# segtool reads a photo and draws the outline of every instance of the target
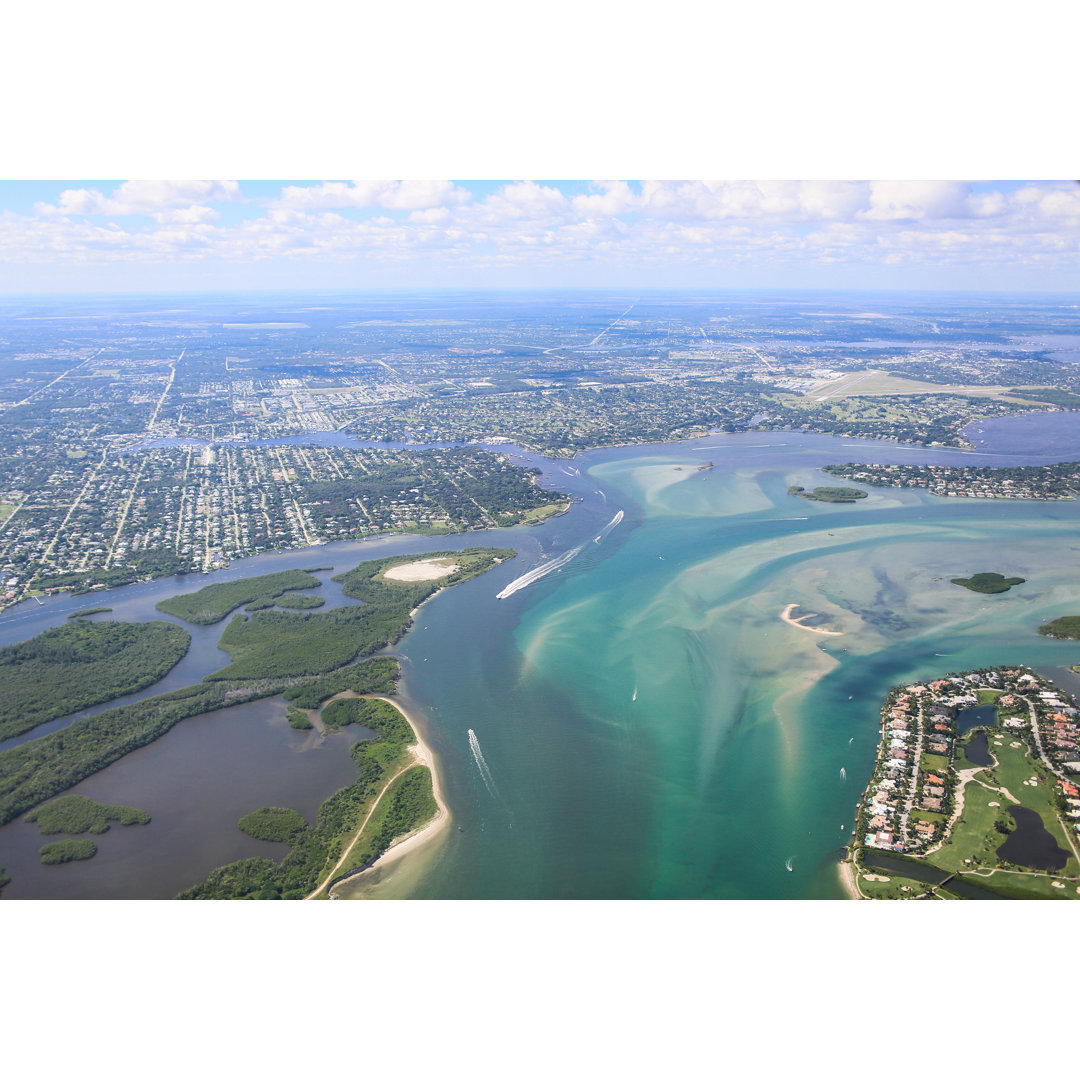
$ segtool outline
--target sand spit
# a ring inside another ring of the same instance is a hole
[[[415,764],[426,765],[431,772],[433,794],[437,807],[436,815],[419,829],[397,840],[369,867],[341,883],[348,886],[351,892],[357,886],[375,877],[389,865],[425,846],[434,839],[450,824],[451,816],[443,796],[435,757],[429,746],[424,742],[414,719],[395,699],[378,695],[372,695],[396,708],[411,727],[417,740],[416,745],[410,748]],[[346,897],[336,896],[332,887],[329,894],[332,899],[342,899]]]
[[[788,624],[804,630],[819,634],[831,636],[842,636],[842,632],[806,625],[804,625],[803,620],[814,617],[812,613],[797,617],[799,618],[792,617],[791,613],[801,606],[796,603],[788,605],[780,614],[780,618]]]
[[[429,559],[394,566],[387,569],[382,573],[384,577],[393,580],[410,582],[434,580],[448,576],[459,569],[458,565],[446,559]]]

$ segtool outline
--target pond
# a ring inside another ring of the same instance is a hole
[[[989,752],[986,732],[980,732],[973,739],[971,743],[964,747],[964,752],[969,761],[975,766],[990,767],[995,763]]]
[[[958,735],[962,735],[976,726],[996,726],[996,708],[992,705],[982,705],[962,710],[957,713],[955,720]]]
[[[1052,835],[1047,831],[1040,815],[1035,811],[1026,807],[1012,806],[1008,811],[1016,823],[1016,828],[997,850],[997,855],[1017,865],[1037,869],[1062,870],[1068,861],[1069,853],[1061,849]]]

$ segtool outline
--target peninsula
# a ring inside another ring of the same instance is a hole
[[[946,675],[928,683],[893,687],[881,709],[881,735],[874,772],[857,809],[855,833],[847,858],[848,883],[859,898],[1077,898],[1080,893],[1080,723],[1077,708],[1063,692],[1025,667],[1004,667]]]

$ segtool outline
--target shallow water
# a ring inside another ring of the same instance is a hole
[[[382,896],[556,898],[840,898],[835,863],[850,834],[855,804],[873,766],[880,701],[893,683],[1009,661],[1047,668],[1077,662],[1077,645],[1038,637],[1036,627],[1052,617],[1080,612],[1080,508],[1077,504],[939,499],[914,490],[878,489],[853,506],[819,504],[787,496],[787,486],[830,483],[818,468],[827,461],[966,461],[993,465],[1052,459],[1055,452],[979,455],[789,433],[752,433],[584,455],[572,476],[562,464],[515,453],[579,499],[571,512],[542,526],[441,538],[391,538],[260,556],[212,576],[157,582],[93,596],[118,618],[153,617],[156,599],[215,581],[298,566],[333,565],[337,573],[368,557],[480,545],[514,545],[520,557],[432,600],[401,644],[405,702],[417,711],[438,760],[455,824],[424,858],[422,875],[400,869],[373,891]],[[142,806],[157,784],[173,784],[169,802],[151,807],[155,843],[114,826],[91,862],[50,869],[50,895],[171,895],[222,862],[269,849],[235,830],[236,817],[260,804],[292,805],[306,813],[344,782],[330,769],[295,787],[277,764],[236,765],[259,738],[278,739],[271,757],[287,761],[294,733],[284,723],[282,702],[274,699],[249,706],[252,723],[235,723],[226,713],[185,721],[166,736],[75,788],[105,801]],[[18,608],[0,618],[0,641],[23,640],[89,602],[71,597]],[[28,868],[40,839],[21,841],[19,862],[8,855],[15,831],[37,832],[18,820],[0,830],[0,862],[15,879],[4,896],[37,895],[45,876]],[[1025,577],[1026,584],[998,596],[975,595],[948,580],[984,569]],[[226,732],[237,740],[233,767],[251,773],[250,798],[234,799],[230,767],[212,770]],[[512,581],[580,546],[574,558],[501,600],[497,597]],[[189,682],[223,663],[214,646],[220,626],[205,633],[204,656],[184,673]],[[779,614],[791,603],[841,635],[830,636],[783,623]],[[184,864],[184,881],[160,878],[169,863]],[[180,779],[202,770],[206,775],[186,792]]]

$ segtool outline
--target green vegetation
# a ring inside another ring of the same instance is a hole
[[[43,801],[62,792],[134,750],[157,739],[182,719],[282,692],[284,682],[261,682],[252,684],[220,683],[197,685],[150,698],[75,721],[63,729],[0,753],[0,826]]]
[[[868,496],[868,492],[852,487],[830,487],[818,486],[808,493],[802,486],[791,486],[787,489],[789,494],[804,498],[809,500],[836,503],[852,503]]]
[[[1006,592],[1014,586],[1024,583],[1026,579],[1018,577],[1006,578],[997,572],[985,572],[975,574],[968,578],[956,578],[950,579],[953,584],[960,585],[972,591],[987,594],[994,594]]]
[[[129,556],[127,564],[108,568],[100,567],[94,570],[80,571],[44,572],[34,577],[33,586],[37,590],[58,589],[67,589],[76,595],[88,592],[97,587],[112,588],[138,581],[168,576],[185,574],[190,567],[189,561],[171,552],[155,551],[138,552]]]
[[[342,583],[346,596],[364,601],[363,605],[352,605],[317,614],[295,614],[278,611],[259,611],[249,617],[235,615],[220,638],[219,647],[228,652],[233,663],[207,678],[211,680],[260,679],[319,675],[341,667],[395,643],[410,626],[413,608],[441,589],[468,580],[514,554],[512,550],[475,548],[459,552],[438,552],[422,558],[453,557],[460,568],[448,577],[422,582],[398,582],[382,576],[388,567],[418,560],[416,555],[398,556],[366,562],[333,580]]]
[[[313,728],[313,724],[304,712],[293,707],[289,707],[286,714],[289,725],[296,730],[309,730]]]
[[[1080,409],[1080,396],[1067,390],[1054,388],[1019,388],[1008,391],[1011,396],[1024,398],[1033,401],[1051,404],[1067,409]]]
[[[304,831],[308,829],[308,825],[304,818],[295,810],[281,807],[264,807],[248,814],[239,819],[238,826],[244,833],[256,839],[293,845]]]
[[[326,705],[322,712],[322,719],[328,729],[333,730],[356,723],[365,726],[364,719],[370,711],[370,707],[379,703],[363,698],[342,698],[332,701]]]
[[[67,618],[72,619],[90,616],[95,614],[112,612],[113,608],[106,606],[94,607],[81,609],[68,614]]]
[[[325,602],[323,597],[302,593],[288,594],[277,597],[275,601],[278,607],[297,610],[314,609],[324,606]]]
[[[498,563],[517,555],[513,549],[469,548],[461,551],[442,551],[417,555],[402,555],[362,563],[345,574],[335,576],[332,580],[341,583],[346,596],[397,612],[406,604],[410,610],[441,589],[454,586],[482,573]],[[393,566],[423,560],[427,561],[442,558],[452,559],[460,568],[446,577],[429,581],[407,582],[384,578],[384,571]]]
[[[19,735],[41,724],[149,686],[165,675],[187,652],[191,636],[181,627],[162,621],[139,623],[74,621],[45,632],[25,642],[0,649],[0,739]]]
[[[97,848],[94,842],[88,839],[78,840],[67,839],[43,845],[39,850],[42,865],[53,865],[84,860],[91,858],[96,854]]]
[[[1063,639],[1080,639],[1080,616],[1063,616],[1037,628],[1040,635]]]
[[[319,675],[346,665],[362,655],[367,655],[391,643],[390,632],[378,609],[364,605],[352,605],[317,615],[295,614],[277,611],[259,611],[248,617],[239,614],[233,617],[220,638],[219,647],[229,653],[233,662],[225,668],[208,676],[208,680],[222,680],[299,677]],[[406,621],[395,636],[400,636],[408,625]]]
[[[388,657],[353,666],[341,666],[360,654],[367,655],[397,640],[409,626],[412,607],[436,591],[479,574],[515,552],[507,549],[468,549],[462,552],[441,552],[429,557],[453,556],[461,569],[437,582],[401,583],[378,578],[385,567],[417,558],[413,555],[366,562],[342,577],[346,593],[368,601],[364,604],[316,615],[263,612],[246,622],[239,615],[225,632],[224,639],[238,622],[255,628],[243,642],[232,641],[240,656],[237,664],[206,678],[202,684],[160,695],[74,721],[64,729],[0,753],[0,825],[40,803],[64,791],[132,751],[151,742],[185,718],[288,691],[287,699],[302,709],[314,697],[315,705],[346,688],[362,693],[392,693],[398,665]],[[366,761],[381,767],[382,739],[360,743]],[[305,639],[300,631],[319,620],[325,620],[314,636]],[[305,649],[314,652],[325,646],[331,657],[304,657]],[[87,630],[106,624],[70,623],[68,629]],[[305,686],[297,684],[308,674],[322,675]],[[368,783],[367,763],[361,767],[362,783]],[[364,725],[380,730],[368,716]],[[340,612],[362,612],[343,618]]]
[[[283,694],[284,698],[300,709],[316,709],[326,700],[348,689],[362,695],[380,694],[389,696],[394,694],[400,671],[397,661],[391,658],[379,657],[335,671],[316,679],[286,689]]]
[[[563,502],[550,503],[525,511],[523,523],[529,525],[538,524],[565,512],[572,503],[568,500]]]
[[[2,890],[6,884],[10,883],[11,879],[5,872],[3,867],[0,865],[0,890]]]
[[[197,625],[210,625],[220,621],[232,611],[243,605],[266,601],[274,602],[286,591],[307,589],[321,586],[321,581],[304,571],[297,569],[207,586],[193,593],[167,598],[156,605],[157,609]]]
[[[407,770],[397,777],[387,789],[370,821],[366,825],[363,833],[339,871],[339,875],[371,864],[385,851],[396,838],[411,833],[431,819],[438,810],[433,793],[431,771],[425,766],[417,765]]]
[[[25,821],[38,824],[41,835],[94,833],[101,834],[109,830],[111,820],[123,825],[144,825],[150,822],[150,815],[145,811],[130,807],[99,803],[80,795],[62,796],[34,809],[24,817]]]
[[[375,733],[374,738],[354,744],[349,751],[359,770],[358,780],[327,799],[319,808],[315,827],[295,835],[290,853],[278,864],[266,859],[246,859],[214,869],[204,882],[180,894],[178,899],[299,899],[309,894],[329,873],[365,814],[370,810],[389,777],[408,761],[407,748],[415,742],[411,727],[395,707],[383,701],[369,700],[361,722]],[[411,779],[402,792],[399,786],[387,791],[368,825],[373,828],[376,817],[382,824],[374,832],[378,840],[369,844],[367,834],[362,839],[368,859],[377,858],[406,825],[411,832],[417,815],[425,805],[422,782]]]

